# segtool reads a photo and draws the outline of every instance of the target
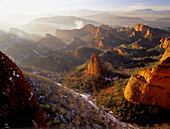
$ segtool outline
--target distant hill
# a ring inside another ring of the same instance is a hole
[[[25,25],[23,25],[23,29],[36,33],[42,34],[47,33],[54,33],[57,28],[62,29],[77,29],[81,28],[85,25],[89,24],[100,25],[100,23],[92,20],[88,20],[81,18],[73,16],[54,16],[50,17],[46,17],[38,18]]]
[[[147,24],[153,27],[161,28],[162,27],[169,27],[170,25],[170,17],[168,18],[159,18],[155,20],[146,22],[149,23]]]
[[[103,13],[99,14],[86,16],[82,17],[84,18],[96,21],[101,23],[110,25],[115,26],[133,26],[137,23],[139,23],[144,24],[145,22],[145,20],[141,19],[143,18],[133,17],[118,16],[108,13]]]
[[[43,38],[39,39],[36,43],[41,46],[48,48],[50,48],[51,50],[55,50],[65,47],[63,46],[67,46],[66,45],[63,41],[56,37],[50,34],[46,34]]]
[[[33,41],[37,40],[41,38],[42,37],[36,34],[34,34],[28,33],[23,30],[21,30],[17,28],[10,28],[9,30],[9,34],[10,33],[21,38],[23,38],[29,40],[33,40]]]
[[[114,26],[133,26],[137,23],[144,24],[146,24],[153,27],[168,27],[170,24],[169,17],[170,19],[170,10],[165,10],[157,11],[150,9],[146,9],[142,10],[137,10],[126,12],[109,12],[111,13],[106,12],[102,12],[97,14],[82,16],[82,18],[83,18],[96,21],[103,24],[106,24]]]
[[[124,12],[123,14],[129,15],[133,15],[144,16],[144,14],[147,18],[147,16],[151,16],[152,14],[152,17],[168,17],[170,14],[170,10],[161,10],[157,11],[152,9],[143,9],[139,10],[135,10],[128,12]]]

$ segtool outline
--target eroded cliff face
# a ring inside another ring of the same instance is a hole
[[[45,118],[41,109],[35,97],[31,87],[28,82],[27,82],[20,69],[6,56],[1,52],[0,53],[0,103],[0,111],[2,115],[0,119],[0,127],[2,128],[6,124],[8,124],[10,128],[37,127],[47,127],[47,124]]]
[[[170,47],[170,37],[165,37],[161,39],[160,42],[161,42],[160,47],[161,48],[168,49],[166,48]]]
[[[144,34],[147,32],[148,28],[148,26],[141,24],[136,24],[134,28],[136,30],[134,31],[139,31]]]
[[[101,62],[98,55],[99,54],[93,53],[90,60],[90,64],[88,66],[87,70],[85,71],[85,75],[92,75],[96,77],[100,76],[102,73],[102,67]]]
[[[151,69],[148,69],[140,71],[133,75],[131,77],[125,89],[124,94],[125,97],[128,101],[133,102],[140,102],[144,104],[155,105],[157,105],[166,108],[170,110],[170,48],[168,48],[165,52],[163,56],[158,65]]]

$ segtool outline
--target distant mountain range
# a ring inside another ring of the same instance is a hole
[[[84,9],[80,9],[82,10],[77,10],[68,12],[68,11],[57,13],[47,15],[42,15],[38,17],[34,17],[34,19],[26,24],[22,25],[16,25],[4,22],[0,22],[0,29],[8,32],[9,28],[18,28],[23,29],[23,30],[28,32],[35,33],[43,35],[46,33],[50,33],[54,34],[57,28],[62,29],[70,30],[71,29],[79,29],[88,24],[92,24],[96,26],[98,26],[102,24],[107,24],[113,26],[123,26],[127,27],[128,26],[130,27],[135,25],[136,23],[149,25],[149,26],[161,28],[164,27],[169,27],[170,25],[170,10],[165,10],[157,11],[150,9],[139,10],[129,11],[110,12],[104,11],[95,11]]]
[[[137,15],[146,14],[155,14],[168,15],[170,14],[170,10],[162,10],[158,11],[151,9],[145,9],[141,10],[136,10],[124,13],[127,14],[139,14]]]
[[[50,33],[54,33],[57,28],[62,29],[79,29],[83,27],[85,25],[90,24],[97,25],[95,26],[101,25],[101,23],[91,20],[84,19],[79,17],[71,16],[54,16],[50,17],[44,17],[38,18],[25,25],[21,26],[24,27],[22,28],[30,32],[39,33],[39,34]]]

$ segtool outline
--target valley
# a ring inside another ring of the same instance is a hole
[[[53,15],[46,16],[33,19],[29,22],[18,27],[10,27],[8,31],[1,30],[0,33],[0,97],[0,128],[77,128],[93,128],[97,129],[110,128],[134,129],[151,128],[170,128],[170,66],[170,33],[169,28],[170,24],[168,15],[170,11],[155,11],[150,9],[133,11],[112,13],[84,10],[75,11],[73,16]],[[152,20],[146,20],[148,17],[153,18]],[[149,17],[154,13],[155,16]]]

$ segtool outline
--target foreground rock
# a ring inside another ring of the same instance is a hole
[[[8,125],[10,128],[37,127],[47,127],[47,124],[42,111],[34,96],[32,89],[28,82],[25,79],[21,71],[16,65],[16,64],[12,62],[9,58],[2,53],[0,52],[0,102],[0,116],[1,114],[0,121],[0,127],[3,128]]]
[[[170,48],[168,48],[165,52],[163,56],[158,65],[151,69],[148,69],[140,71],[133,75],[131,77],[128,83],[124,92],[124,95],[127,100],[131,102],[140,102],[144,104],[155,105],[157,105],[166,108],[170,110]]]
[[[88,66],[87,70],[85,71],[85,75],[92,75],[96,77],[100,76],[102,72],[102,67],[101,62],[97,54],[95,53],[93,53],[90,60],[90,64]]]

